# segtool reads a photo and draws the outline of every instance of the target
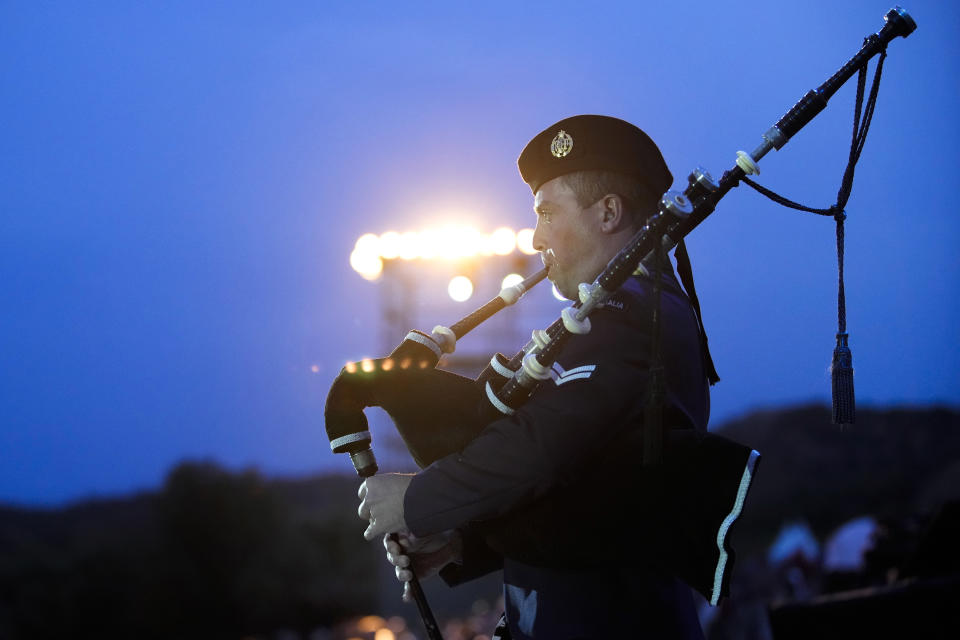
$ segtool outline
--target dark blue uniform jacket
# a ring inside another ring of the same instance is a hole
[[[627,437],[642,428],[651,347],[652,281],[644,276],[634,276],[592,316],[590,334],[571,337],[554,366],[552,374],[513,415],[491,423],[459,453],[438,460],[415,476],[404,497],[405,520],[410,530],[421,537],[458,527],[465,538],[464,564],[444,573],[452,584],[502,567],[504,571],[506,612],[513,638],[701,637],[688,588],[674,578],[621,562],[631,554],[628,517],[651,517],[631,510],[630,496],[603,482],[611,457],[640,464],[642,451]],[[709,387],[704,372],[697,318],[671,270],[664,274],[661,298],[661,350],[666,386],[665,422],[705,431],[709,413]],[[578,533],[580,549],[591,552],[596,562],[542,562],[504,548],[491,552],[487,530],[506,521],[508,531],[546,513],[561,531],[568,522]],[[593,478],[589,490],[610,517],[623,519],[621,536],[596,538],[579,520],[584,507],[583,478]]]

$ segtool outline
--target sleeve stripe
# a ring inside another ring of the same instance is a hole
[[[569,373],[562,376],[558,376],[551,370],[551,376],[556,384],[557,386],[573,380],[590,378],[593,372],[589,371],[584,373],[570,374]]]
[[[746,495],[752,481],[760,455],[756,450],[752,449],[744,470],[734,504],[730,512],[723,521],[717,533],[717,544],[719,551],[719,557],[715,573],[713,589],[711,593],[710,604],[715,606],[719,600],[728,557],[725,547],[725,540],[729,529],[741,513]]]

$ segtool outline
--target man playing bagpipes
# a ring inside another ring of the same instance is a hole
[[[325,416],[333,453],[349,453],[361,478],[359,516],[369,521],[367,540],[386,534],[387,557],[417,603],[432,640],[440,636],[412,567],[423,577],[438,572],[450,586],[498,568],[504,569],[505,617],[494,638],[702,637],[691,599],[690,586],[715,605],[728,592],[733,553],[729,545],[729,530],[741,513],[760,453],[707,431],[709,384],[718,380],[709,355],[683,238],[706,218],[724,195],[743,181],[784,205],[836,218],[839,273],[837,346],[832,367],[834,423],[853,423],[852,369],[843,317],[843,211],[875,101],[882,63],[890,40],[911,35],[917,24],[900,6],[886,12],[883,29],[866,37],[860,50],[822,84],[807,93],[765,133],[753,152],[737,151],[736,164],[715,181],[701,168],[691,173],[683,193],[665,192],[673,180],[656,145],[634,125],[604,116],[576,116],[557,123],[534,137],[518,159],[521,176],[532,189],[538,220],[533,242],[559,291],[576,302],[509,361],[498,353],[475,382],[431,367],[476,320],[523,295],[507,291],[448,330],[439,326],[431,336],[413,331],[394,353],[409,363],[419,348],[419,374],[396,376],[389,357],[380,377],[339,376],[328,395]],[[854,73],[859,75],[851,153],[836,204],[824,211],[801,206],[749,181],[763,156],[782,147],[825,108],[829,100]],[[386,408],[422,471],[413,475],[378,475],[363,407]],[[863,103],[867,63],[880,55],[866,108]],[[431,383],[431,402],[408,398],[424,381]],[[674,247],[682,290],[664,253]]]
[[[398,531],[398,541],[383,537],[388,557],[401,581],[411,580],[410,563],[421,578],[438,572],[450,586],[501,568],[504,572],[505,624],[501,638],[611,638],[616,637],[703,638],[689,586],[655,560],[664,541],[655,533],[664,514],[657,512],[663,500],[636,495],[637,480],[642,474],[644,419],[650,402],[657,401],[665,430],[698,434],[706,433],[712,368],[698,315],[663,255],[652,254],[590,318],[589,332],[570,337],[545,380],[520,409],[487,425],[464,449],[437,460],[416,474],[384,474],[368,477],[360,488],[359,516],[370,523],[364,534],[368,540]],[[577,300],[579,283],[591,283],[644,224],[674,180],[654,142],[639,128],[612,117],[585,115],[564,119],[534,136],[518,158],[520,174],[533,191],[537,222],[532,244],[541,254],[550,279],[565,297]],[[652,364],[659,365],[660,398],[652,400],[648,388]],[[650,485],[673,481],[660,475],[650,477]],[[670,439],[664,437],[664,455],[670,460]]]

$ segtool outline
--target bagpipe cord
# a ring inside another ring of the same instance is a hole
[[[855,419],[855,405],[852,358],[846,326],[844,275],[844,222],[846,217],[845,208],[851,192],[855,168],[861,154],[874,111],[886,50],[884,49],[880,54],[865,108],[863,102],[867,68],[866,63],[859,69],[851,146],[847,165],[845,169],[835,204],[825,209],[807,207],[781,196],[745,177],[740,179],[754,189],[779,204],[794,209],[834,218],[836,225],[836,238],[838,262],[838,327],[831,367],[832,393],[832,423],[837,424],[853,424]]]

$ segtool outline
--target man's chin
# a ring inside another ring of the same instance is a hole
[[[560,273],[559,275],[555,266],[549,268],[547,278],[552,284],[555,290],[566,299],[571,300],[578,300],[578,288],[574,286],[574,290],[572,294],[563,286],[558,282]]]
[[[548,273],[547,279],[550,281],[552,286],[554,290],[554,296],[558,291],[562,296],[563,294],[560,287],[557,281],[552,274]]]
[[[574,301],[578,299],[578,295],[576,291],[572,293],[564,288],[558,286],[554,283],[556,289],[565,299],[569,300]]]

